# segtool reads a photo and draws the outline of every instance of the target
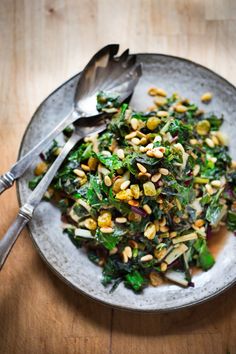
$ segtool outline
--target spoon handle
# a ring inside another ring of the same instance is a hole
[[[19,212],[15,220],[9,228],[4,236],[0,241],[0,270],[1,270],[7,258],[7,257],[11,250],[19,235],[29,220],[28,218]]]
[[[16,179],[23,175],[23,174],[29,166],[39,154],[41,152],[46,148],[51,141],[69,125],[76,121],[80,117],[76,110],[72,110],[51,132],[32,149],[11,167],[11,169],[0,177],[0,194],[4,192],[7,189],[11,187]]]

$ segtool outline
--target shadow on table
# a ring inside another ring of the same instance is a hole
[[[52,284],[57,290],[57,296],[61,298],[61,306],[66,303],[76,315],[86,319],[86,321],[97,326],[101,326],[108,330],[112,329],[113,333],[117,333],[142,336],[154,336],[163,335],[168,333],[168,335],[182,333],[204,333],[204,328],[208,328],[208,332],[212,330],[214,334],[220,323],[234,311],[236,305],[234,300],[236,297],[236,286],[217,297],[205,303],[190,308],[167,313],[156,314],[132,312],[115,309],[115,310],[92,300],[70,288],[59,279],[43,264],[38,264],[37,268],[44,268],[43,276],[46,275]],[[43,263],[41,259],[37,256],[36,262]]]

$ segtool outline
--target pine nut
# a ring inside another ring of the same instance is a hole
[[[165,176],[169,174],[169,173],[168,169],[162,168],[160,168],[159,171],[162,175],[166,175]]]
[[[140,139],[136,137],[135,137],[131,139],[131,141],[133,144],[138,146],[140,143]]]
[[[120,188],[121,190],[125,190],[127,187],[128,189],[128,187],[130,184],[131,183],[130,180],[126,180],[128,181],[124,181],[121,185]]]
[[[138,124],[139,126],[138,121],[136,118],[132,118],[130,122],[131,124],[131,126],[133,130],[137,130],[138,128]]]
[[[161,173],[156,173],[158,174],[154,174],[151,178],[151,181],[154,183],[158,182],[161,177]]]
[[[148,94],[151,96],[153,96],[157,95],[157,88],[153,87],[148,90]]]
[[[210,102],[213,96],[211,92],[208,92],[204,93],[201,97],[201,101],[205,103]]]
[[[100,230],[102,233],[112,233],[114,231],[113,228],[109,227],[101,227]]]
[[[80,177],[84,177],[85,176],[85,172],[81,170],[77,169],[74,169],[73,172],[74,173],[78,176]]]
[[[157,88],[156,92],[158,92],[156,94],[160,96],[165,97],[167,96],[167,94],[165,90],[161,88]]]
[[[213,180],[212,182],[211,180],[211,185],[216,188],[220,188],[221,186],[221,181],[219,180]]]
[[[205,187],[208,194],[210,195],[214,194],[214,191],[210,184],[206,184]]]
[[[163,281],[161,277],[157,272],[153,271],[151,273],[150,271],[149,277],[151,284],[151,285],[155,287],[160,285],[164,282]]]
[[[185,113],[187,111],[187,107],[183,105],[179,104],[177,106],[176,104],[175,110],[176,112],[181,113]]]
[[[169,227],[167,226],[160,226],[160,231],[164,233],[169,231]]]
[[[147,204],[143,205],[143,208],[148,215],[152,214],[152,209],[148,206],[150,205]]]
[[[191,145],[197,145],[198,143],[197,139],[190,139],[190,141],[189,141]]]
[[[147,170],[142,164],[138,163],[137,162],[137,166],[140,171],[140,172],[145,173],[147,172]]]
[[[143,262],[151,261],[153,258],[154,257],[150,254],[149,254],[147,255],[146,255],[140,258],[140,261]]]
[[[87,172],[91,170],[90,169],[88,165],[82,164],[81,163],[81,168],[85,171]]]
[[[104,177],[104,182],[106,186],[110,187],[112,185],[112,181],[110,177],[107,175]]]
[[[210,148],[214,148],[215,146],[214,142],[209,138],[207,138],[206,137],[205,142]]]
[[[197,176],[200,171],[200,165],[195,165],[193,171],[193,176]]]
[[[132,258],[132,251],[130,246],[126,246],[124,250],[126,254],[128,257],[128,258]]]
[[[162,158],[163,157],[163,153],[158,149],[153,149],[153,151],[154,157],[158,158]]]
[[[122,149],[118,149],[116,153],[118,154],[116,155],[120,158],[119,159],[123,160],[125,157],[124,150]]]
[[[154,138],[153,143],[157,142],[161,142],[162,141],[162,137],[159,135],[158,135]]]
[[[117,217],[115,220],[116,223],[118,223],[122,224],[127,222],[127,218],[123,217]]]
[[[125,136],[125,139],[128,140],[132,139],[132,138],[136,137],[137,133],[135,130],[134,132],[132,132]]]
[[[166,117],[170,114],[166,111],[158,111],[157,114],[158,117]]]
[[[104,150],[100,153],[104,156],[111,156],[111,152],[109,151]]]
[[[165,226],[166,224],[166,218],[164,217],[163,219],[159,221],[159,225],[161,226]]]
[[[160,268],[162,272],[165,272],[167,269],[167,264],[164,262],[162,262]]]

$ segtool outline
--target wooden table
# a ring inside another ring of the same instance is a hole
[[[0,128],[1,172],[5,171],[15,160],[22,136],[31,116],[39,104],[52,90],[81,69],[95,51],[107,43],[118,42],[123,50],[129,46],[132,52],[156,52],[172,54],[191,59],[209,67],[236,84],[236,2],[232,0],[152,0],[0,0],[0,75],[1,79],[0,102]],[[37,253],[26,230],[18,241],[1,275],[0,302],[0,354],[104,354],[108,353],[119,354],[187,354],[217,354],[236,353],[236,287],[208,303],[186,310],[173,313],[157,315],[148,315],[118,311],[100,305],[75,292],[61,282],[46,266]],[[0,211],[1,218],[0,235],[4,233],[15,215],[18,207],[15,188],[1,196]]]

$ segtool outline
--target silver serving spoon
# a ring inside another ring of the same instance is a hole
[[[12,186],[15,180],[21,176],[35,159],[48,145],[51,141],[69,125],[83,117],[96,116],[100,115],[96,108],[96,98],[98,91],[102,90],[108,92],[114,92],[118,94],[121,102],[130,95],[141,74],[141,65],[135,65],[136,56],[130,55],[128,49],[119,57],[113,57],[118,53],[119,45],[113,44],[104,47],[93,56],[81,74],[77,86],[74,98],[74,104],[70,112],[48,135],[23,157],[12,166],[10,170],[0,177],[0,194]]]
[[[2,268],[14,244],[25,225],[31,220],[35,208],[37,207],[60,166],[69,152],[76,144],[82,138],[93,133],[98,133],[105,129],[106,126],[103,115],[93,115],[90,119],[81,117],[76,123],[74,132],[71,137],[65,145],[60,154],[51,166],[40,182],[31,194],[26,203],[21,207],[15,220],[3,237],[0,241],[0,269]],[[126,53],[115,62],[113,58],[109,58],[109,59],[104,70],[95,68],[88,71],[91,73],[84,77],[85,81],[85,87],[79,85],[77,89],[77,94],[84,98],[83,103],[84,107],[89,107],[91,114],[93,111],[92,104],[87,98],[86,92],[90,91],[89,97],[93,97],[92,93],[97,91],[95,88],[91,89],[89,83],[90,80],[94,81],[98,80],[98,88],[104,87],[102,81],[102,74],[103,76],[103,80],[109,79],[111,85],[113,80],[119,83],[119,88],[118,86],[121,101],[127,99],[131,94],[141,74],[141,69],[139,66],[135,66],[134,61],[132,58],[133,63],[128,65],[129,69],[125,66],[123,67],[124,59]],[[116,70],[118,64],[124,68],[122,69]],[[96,78],[91,78],[94,74],[94,70],[97,72]],[[120,75],[120,78],[115,78],[119,71]],[[82,87],[84,91],[79,91]],[[106,66],[109,70],[105,70]],[[124,71],[127,74],[123,75]],[[121,77],[123,81],[122,84]]]

